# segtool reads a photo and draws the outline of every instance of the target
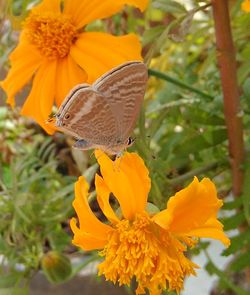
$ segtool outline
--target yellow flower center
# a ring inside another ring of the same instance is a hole
[[[37,47],[41,54],[49,59],[63,58],[68,55],[71,46],[76,40],[78,35],[77,30],[71,21],[70,17],[65,16],[59,13],[45,12],[41,14],[31,13],[30,15],[26,20],[24,24],[24,28],[29,39],[31,43]]]
[[[104,261],[99,265],[99,274],[105,276],[107,280],[110,280],[115,283],[118,281],[120,285],[130,283],[131,279],[135,276],[138,286],[135,294],[145,294],[145,288],[149,290],[151,295],[159,295],[164,289],[180,291],[183,286],[183,280],[186,275],[195,274],[194,268],[198,267],[185,257],[183,253],[187,247],[177,239],[162,229],[151,221],[147,213],[137,215],[134,221],[123,220],[119,222],[110,234],[106,247],[99,254],[105,257]],[[192,244],[191,239],[187,241]]]

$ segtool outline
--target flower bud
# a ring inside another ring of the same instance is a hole
[[[41,265],[45,275],[46,275],[47,279],[52,283],[59,283],[63,282],[69,278],[72,272],[71,262],[70,262],[69,258],[59,252],[55,251],[50,251],[43,256],[41,260]]]

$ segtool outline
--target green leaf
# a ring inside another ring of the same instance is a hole
[[[248,104],[250,104],[250,78],[247,78],[244,83],[243,86],[243,90],[244,94],[247,98],[248,100]]]
[[[22,274],[20,273],[14,272],[16,273],[12,273],[7,275],[1,275],[0,278],[0,288],[6,288],[13,287],[18,281],[18,280]],[[0,294],[2,294],[1,292],[0,290]]]
[[[152,7],[159,9],[166,12],[175,14],[176,13],[185,13],[186,11],[185,7],[179,3],[175,1],[169,0],[156,0],[152,2]]]
[[[224,230],[226,231],[238,228],[240,225],[244,223],[245,219],[245,217],[244,212],[239,212],[232,216],[227,218],[223,219],[222,223],[224,224]]]
[[[183,42],[188,34],[190,30],[195,12],[195,10],[192,10],[188,12],[184,18],[180,19],[181,21],[176,23],[176,25],[173,29],[169,34],[168,37],[170,37],[173,41],[178,42]]]
[[[228,138],[226,129],[216,129],[218,130],[214,130],[210,133],[206,133],[208,134],[208,137],[207,137],[210,143],[210,146],[215,146],[222,143],[228,139],[226,138]]]
[[[28,289],[26,288],[2,288],[4,289],[0,289],[0,294],[3,295],[28,295]]]
[[[144,32],[143,39],[143,46],[144,46],[152,42],[161,35],[165,28],[165,26],[159,25],[161,26],[157,26],[149,29]]]
[[[225,124],[225,123],[224,119],[204,110],[201,109],[196,106],[197,107],[188,107],[183,114],[184,118],[185,118],[191,122],[193,123],[191,124],[196,123],[206,125],[224,126]]]
[[[4,120],[7,116],[8,112],[7,113],[7,108],[5,107],[0,107],[0,120]]]
[[[248,156],[246,162],[245,166],[244,181],[242,198],[243,202],[243,206],[246,219],[249,224],[250,224],[250,180],[249,182],[250,176],[250,160]]]
[[[238,272],[244,269],[250,265],[250,251],[246,251],[248,252],[238,255],[232,263],[231,265],[231,269],[236,272]]]
[[[250,245],[250,229],[249,229],[244,232],[238,234],[237,236],[230,238],[231,243],[229,248],[228,248],[223,251],[223,255],[227,256],[233,254],[237,253],[239,251],[243,248],[248,245]]]
[[[185,141],[176,148],[175,152],[184,155],[193,154],[197,153],[202,150],[209,149],[207,148],[213,147],[223,142],[227,139],[227,134],[225,129],[217,129],[219,130],[214,130],[209,132],[205,132],[200,134],[199,135],[187,138]]]
[[[250,60],[245,60],[238,69],[237,71],[238,77],[239,82],[241,83],[249,76],[250,72]]]
[[[226,210],[232,210],[238,208],[242,206],[242,198],[236,198],[234,201],[226,202],[223,204],[223,208],[221,209]]]
[[[9,187],[11,185],[12,179],[12,172],[10,168],[11,167],[7,165],[3,165],[2,168],[3,178],[2,180],[6,187]],[[0,170],[1,172],[1,167]]]
[[[53,233],[49,233],[48,238],[52,249],[57,249],[58,251],[62,251],[70,244],[71,238],[62,227],[59,223],[55,229],[54,229]]]

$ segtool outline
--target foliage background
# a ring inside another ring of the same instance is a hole
[[[250,232],[248,225],[250,220],[250,188],[248,183],[250,172],[249,160],[250,66],[250,15],[240,10],[241,1],[230,1],[230,14],[238,69],[237,73],[241,96],[241,115],[244,126],[244,137],[246,156],[244,168],[246,181],[242,195],[234,199],[228,197],[232,189],[232,185],[228,146],[228,139],[223,110],[223,99],[217,62],[215,38],[210,1],[189,1],[182,5],[180,1],[164,0],[153,0],[144,15],[133,8],[127,8],[122,12],[107,20],[97,21],[86,30],[108,31],[118,35],[127,32],[137,32],[141,37],[144,57],[149,66],[150,77],[144,105],[135,133],[136,141],[131,150],[137,151],[144,159],[150,171],[152,182],[150,200],[160,208],[164,208],[167,198],[190,181],[195,174],[200,178],[206,176],[214,180],[225,203],[222,214],[225,231],[235,229],[231,247],[224,251],[223,255],[233,254],[233,260],[223,273],[208,257],[207,272],[218,275],[220,292],[229,292],[223,294],[249,294]],[[41,267],[51,282],[59,282],[70,279],[90,261],[97,259],[95,252],[86,258],[82,265],[71,266],[68,257],[79,255],[78,250],[70,246],[71,233],[68,227],[68,219],[74,214],[71,205],[73,194],[73,183],[79,175],[83,174],[91,181],[97,168],[91,153],[80,152],[71,149],[72,139],[59,134],[49,137],[36,125],[28,119],[18,115],[18,111],[11,111],[4,103],[4,94],[1,92],[0,125],[0,209],[1,213],[0,232],[0,252],[3,257],[1,264],[0,289],[10,291],[22,287],[22,292],[28,291],[30,279]],[[0,1],[0,74],[3,79],[8,68],[8,55],[15,46],[22,22],[31,6],[38,1],[26,0]],[[48,267],[42,263],[51,250],[56,251],[62,264]],[[193,251],[193,256],[206,249],[210,242],[202,242],[198,250]],[[91,197],[91,204],[97,215],[100,214],[95,201],[95,191]],[[17,98],[20,106],[25,97],[25,92]],[[240,279],[235,276],[236,272],[242,274]]]

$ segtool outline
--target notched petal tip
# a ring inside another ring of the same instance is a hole
[[[93,234],[86,232],[85,232],[79,228],[78,228],[76,224],[77,222],[75,218],[72,218],[70,221],[70,225],[71,229],[74,234],[74,236],[72,240],[72,244],[81,248],[86,251],[94,250],[97,249],[101,249],[104,247],[106,243],[106,239],[98,236],[98,235]]]
[[[221,240],[227,247],[229,240],[224,233],[222,224],[216,218],[219,209],[222,205],[222,201],[218,199],[215,185],[209,178],[205,178],[200,181],[195,177],[193,181],[185,188],[178,192],[174,196],[170,198],[167,205],[167,209],[155,215],[153,219],[157,224],[173,233],[180,235],[196,237],[206,237]]]
[[[82,190],[83,189],[84,189],[84,193],[86,193],[87,194],[89,189],[89,185],[85,178],[83,176],[79,176],[78,180],[75,184],[75,188],[78,192],[80,188],[81,192]]]

